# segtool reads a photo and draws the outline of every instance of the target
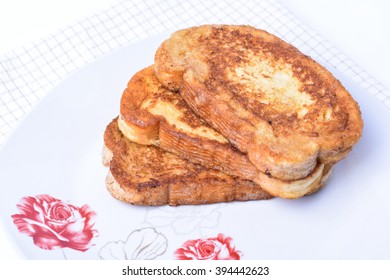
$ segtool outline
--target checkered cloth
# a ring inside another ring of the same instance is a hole
[[[94,15],[62,29],[40,40],[31,43],[0,56],[0,146],[21,118],[35,106],[37,102],[73,72],[100,57],[119,48],[156,34],[196,25],[211,23],[248,24],[268,31],[282,38],[327,67],[331,71],[335,69],[344,73],[377,97],[390,108],[390,93],[380,84],[345,55],[298,19],[279,3],[271,0],[221,1],[169,1],[150,1],[135,0],[131,1],[121,1]]]

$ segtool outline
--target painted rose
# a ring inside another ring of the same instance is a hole
[[[236,250],[231,237],[226,236],[219,233],[217,237],[203,239],[189,240],[184,243],[180,248],[175,251],[175,255],[176,259],[185,260],[240,260],[241,252]]]
[[[49,195],[40,195],[33,197],[24,197],[17,206],[20,211],[19,214],[12,215],[13,220],[19,231],[32,237],[34,244],[41,248],[50,250],[60,248],[70,248],[81,251],[85,251],[89,249],[91,245],[91,241],[97,234],[97,230],[93,229],[94,223],[95,212],[90,209],[88,205],[85,205],[80,208],[64,202]]]

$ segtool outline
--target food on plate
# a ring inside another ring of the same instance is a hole
[[[221,202],[255,200],[268,199],[272,197],[259,186],[248,180],[243,180],[226,174],[220,171],[209,169],[200,165],[193,164],[171,153],[164,151],[157,147],[137,144],[127,139],[119,130],[117,119],[113,119],[106,128],[104,135],[103,164],[110,168],[106,180],[106,185],[112,196],[122,201],[138,205],[163,205],[204,204]]]
[[[120,106],[119,129],[128,139],[136,143],[146,145],[155,145],[166,151],[171,152],[191,162],[210,168],[220,170],[230,175],[253,181],[265,189],[281,189],[296,193],[300,191],[315,190],[322,184],[322,177],[330,170],[330,165],[325,168],[325,164],[320,164],[313,172],[304,178],[296,180],[282,180],[268,176],[260,171],[251,163],[246,154],[242,153],[232,146],[225,137],[213,129],[192,111],[180,95],[167,89],[157,80],[152,65],[138,72],[132,77],[122,95]]]
[[[185,101],[199,117],[228,139],[231,144],[243,153],[247,154],[251,162],[263,173],[282,180],[296,180],[306,177],[322,164],[335,164],[346,156],[361,137],[363,126],[360,110],[358,105],[349,93],[329,71],[291,45],[273,35],[250,26],[214,25],[204,25],[177,31],[159,47],[155,55],[155,72],[161,83],[171,90],[178,91]],[[296,193],[282,190],[264,188],[275,196],[294,198],[304,195],[305,190]]]
[[[107,126],[105,134],[104,162],[110,169],[106,182],[108,189],[115,198],[138,205],[160,205],[201,204],[242,200],[255,200],[266,199],[274,196],[293,199],[314,193],[321,189],[327,181],[335,164],[347,156],[362,136],[363,122],[359,106],[351,95],[329,71],[291,45],[270,33],[250,26],[236,25],[203,25],[176,31],[155,50],[154,65],[138,71],[130,80],[121,97],[119,116]]]

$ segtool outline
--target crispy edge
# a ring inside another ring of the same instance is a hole
[[[118,121],[119,128],[126,137],[130,140],[137,143],[147,145],[154,145],[188,160],[194,163],[199,164],[213,169],[220,170],[230,175],[237,176],[244,179],[253,180],[256,178],[258,171],[245,155],[234,148],[228,143],[221,143],[217,141],[200,136],[192,136],[190,132],[183,131],[171,124],[162,116],[157,116],[147,111],[140,108],[143,100],[147,98],[148,90],[145,86],[144,78],[146,79],[152,75],[155,77],[153,67],[148,67],[135,74],[129,82],[127,87],[122,96],[120,108],[120,115]]]
[[[266,173],[272,173],[273,176],[283,179],[296,179],[304,177],[315,168],[318,160],[323,163],[328,163],[333,164],[344,158],[360,138],[362,133],[363,123],[360,110],[356,102],[350,105],[349,102],[345,102],[351,112],[351,124],[348,130],[353,131],[350,138],[336,136],[336,139],[328,139],[326,144],[322,143],[322,148],[312,151],[305,151],[308,156],[306,160],[300,159],[300,162],[294,162],[281,167],[272,163],[272,151],[268,148],[263,151],[271,160],[265,161],[263,157],[259,157],[253,154],[259,152],[259,148],[254,147],[258,141],[251,140],[251,135],[245,135],[245,129],[241,135],[235,135],[234,139],[229,139],[232,143],[239,147],[241,151],[246,152],[251,148],[250,157],[253,163],[262,171]],[[155,72],[160,81],[167,86],[174,83],[172,89],[177,90],[186,86],[183,80],[183,75],[186,69],[187,58],[180,62],[180,57],[175,57],[179,62],[173,60],[170,51],[172,38],[182,36],[184,41],[188,39],[193,42],[189,44],[183,42],[184,47],[192,47],[195,45],[192,33],[201,32],[198,30],[206,30],[213,26],[200,26],[178,31],[172,34],[170,38],[162,43],[158,49],[155,56]],[[338,96],[352,98],[339,81],[333,77],[329,71],[308,57],[302,54],[313,66],[318,68],[318,72],[323,75],[325,80],[336,81],[337,88],[336,89]],[[220,111],[214,106],[202,116],[212,123],[207,117],[209,112],[214,113]],[[216,105],[216,103],[204,101],[207,99],[198,97],[196,101],[201,101],[203,106],[204,103]],[[242,27],[251,29],[258,32],[259,30],[246,26],[236,26],[236,28]],[[223,124],[218,127],[212,125],[221,131],[225,128]],[[240,126],[244,127],[249,124],[241,122]],[[340,144],[337,147],[333,146],[336,141]],[[267,36],[277,37],[265,32]],[[164,73],[169,73],[170,77],[164,76]],[[188,49],[187,52],[192,53],[193,49]],[[228,121],[233,119],[227,116]],[[192,109],[197,109],[193,104]],[[186,100],[189,104],[191,103],[187,98]],[[215,115],[221,116],[220,112]],[[182,50],[183,54],[186,51]],[[226,116],[226,109],[224,113]],[[286,43],[278,38],[281,41]]]
[[[119,127],[123,134],[130,140],[143,144],[153,144],[193,162],[215,169],[223,171],[236,176],[253,181],[269,192],[276,196],[287,198],[297,198],[302,196],[314,189],[318,187],[318,181],[322,176],[322,165],[319,164],[316,169],[306,171],[301,178],[294,180],[285,180],[276,178],[269,174],[267,168],[263,173],[253,168],[254,166],[248,162],[244,155],[231,159],[226,168],[221,168],[220,161],[218,161],[218,155],[226,157],[232,149],[225,149],[226,145],[215,145],[215,141],[208,141],[205,139],[194,138],[182,133],[168,123],[162,118],[154,116],[148,112],[137,110],[140,105],[147,94],[142,89],[143,85],[142,78],[142,69],[139,76],[134,76],[130,82],[122,97],[121,112],[128,117],[127,123],[121,115],[118,120]],[[132,98],[132,91],[135,86],[135,91],[145,95],[141,98]],[[137,113],[142,115],[142,121],[137,120]],[[240,160],[245,158],[244,164]],[[314,169],[317,163],[314,161]],[[131,81],[136,81],[136,85]],[[131,107],[131,111],[126,109]],[[207,151],[203,147],[208,147]],[[151,134],[153,138],[149,138]]]
[[[126,186],[132,179],[122,170],[120,165],[116,161],[116,156],[119,156],[120,150],[116,145],[122,145],[117,140],[110,130],[114,126],[113,122],[118,122],[115,118],[107,127],[104,135],[105,143],[102,153],[102,161],[105,166],[109,166],[109,170],[106,178],[106,187],[113,197],[119,200],[136,205],[157,206],[168,204],[173,206],[189,204],[191,205],[217,203],[235,201],[262,200],[273,198],[260,187],[249,181],[235,178],[222,173],[216,173],[220,176],[209,175],[207,171],[203,169],[198,175],[198,181],[191,178],[184,178],[176,180],[162,180],[161,185],[157,192],[153,189],[145,188],[141,191],[135,187],[136,183]],[[123,142],[129,140],[119,140]]]

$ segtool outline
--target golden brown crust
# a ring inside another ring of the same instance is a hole
[[[345,157],[360,138],[362,133],[363,123],[358,105],[347,91],[332,74],[309,57],[302,54],[297,49],[269,33],[247,26],[207,25],[182,30],[175,33],[159,47],[155,56],[155,71],[160,81],[166,86],[174,90],[179,90],[183,98],[196,113],[224,136],[241,151],[248,154],[249,158],[256,167],[263,172],[284,180],[293,180],[305,177],[316,168],[317,162],[333,164]]]
[[[172,154],[153,146],[139,145],[128,140],[120,131],[117,124],[116,118],[106,128],[104,136],[105,147],[110,152],[104,152],[103,156],[111,153],[111,160],[105,159],[104,162],[109,161],[110,170],[106,179],[107,188],[114,197],[120,200],[137,205],[163,205],[202,204],[234,201],[257,200],[268,199],[272,197],[254,183],[247,180],[241,180],[218,171],[205,168],[199,165],[193,164]]]
[[[149,67],[140,71],[133,76],[122,96],[120,110],[121,114],[118,122],[120,131],[130,140],[140,144],[154,145],[173,153],[194,163],[225,172],[230,175],[237,176],[243,179],[253,181],[273,195],[288,198],[295,198],[303,196],[317,186],[319,181],[323,175],[323,165],[319,164],[316,169],[297,180],[282,180],[261,172],[250,162],[246,155],[238,151],[221,135],[206,124],[203,120],[196,116],[179,95],[163,87],[154,74],[153,68]]]
[[[203,120],[196,116],[180,96],[162,86],[155,76],[153,67],[148,67],[135,74],[131,79],[121,98],[119,128],[126,137],[139,144],[153,144],[165,150],[173,153],[194,163],[200,164],[210,168],[221,170],[231,175],[254,181],[257,176],[258,171],[246,156],[230,145],[226,139],[207,125]]]

